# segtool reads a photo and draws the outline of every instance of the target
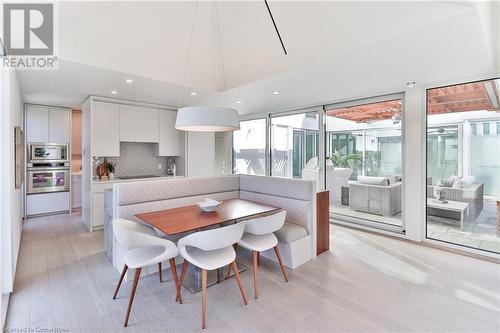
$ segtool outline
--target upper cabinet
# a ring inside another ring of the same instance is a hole
[[[120,142],[156,143],[157,148],[156,153],[157,156],[181,156],[181,151],[180,146],[182,133],[175,129],[176,111],[150,107],[146,103],[139,107],[139,103],[124,104],[123,101],[108,99],[103,100],[92,97],[89,102],[90,108],[91,156],[98,156],[105,157],[120,156]],[[85,137],[86,130],[82,135]]]
[[[176,116],[176,112],[168,110],[159,110],[159,125],[158,127],[159,131],[158,156],[180,156],[180,138],[181,132],[175,129]]]
[[[91,132],[91,146],[92,156],[104,156],[108,157],[120,155],[120,105],[112,103],[96,101],[93,101],[91,107],[91,124],[90,128]]]
[[[49,142],[54,143],[70,143],[70,110],[66,108],[57,108],[49,107]]]
[[[70,143],[70,109],[66,108],[32,105],[27,104],[26,107],[26,138],[27,142],[54,143]]]
[[[159,129],[158,125],[159,119],[159,111],[158,109],[143,107],[128,105],[120,105],[120,141],[129,142],[142,142],[159,143]]]
[[[46,106],[26,105],[26,141],[30,142],[49,143],[49,108]]]

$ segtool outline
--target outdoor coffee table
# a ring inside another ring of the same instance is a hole
[[[464,224],[464,219],[468,211],[469,207],[469,203],[465,202],[453,201],[449,200],[445,203],[441,202],[435,199],[429,198],[427,200],[427,206],[435,209],[447,211],[460,212],[460,226],[462,231]]]

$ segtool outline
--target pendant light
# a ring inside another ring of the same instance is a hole
[[[184,90],[179,100],[179,108],[177,114],[175,128],[179,130],[187,131],[210,132],[217,132],[232,131],[240,129],[237,110],[233,108],[213,106],[200,106],[180,107],[182,102],[182,96],[184,95],[186,87],[186,79],[189,63],[193,36],[198,7],[198,1],[196,1],[191,34],[188,48],[188,52],[184,74],[183,85]],[[218,40],[219,43],[224,90],[226,94],[226,103],[227,101],[227,90],[224,69],[218,16],[217,5],[214,0],[212,7],[212,27],[214,54],[214,62],[215,60],[215,43],[214,10],[216,19]],[[215,70],[216,73],[216,65]]]

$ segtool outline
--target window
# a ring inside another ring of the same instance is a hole
[[[484,123],[482,124],[483,126],[483,135],[489,135],[490,133],[490,124],[488,123]]]
[[[266,119],[255,119],[257,120],[241,121],[240,124],[240,130],[234,131],[233,134],[233,173],[238,174],[266,175]]]
[[[309,169],[313,169],[316,174],[313,178],[317,180],[319,176],[318,163],[318,154],[319,150],[318,141],[318,116],[317,112],[310,112],[271,118],[271,175],[276,176],[294,178],[303,178],[304,170],[307,164]]]
[[[471,130],[471,134],[473,135],[477,135],[477,126],[474,122],[473,124],[470,124]]]
[[[496,202],[500,199],[500,135],[493,135],[493,125],[496,124],[496,133],[499,134],[500,115],[498,106],[500,81],[498,79],[481,81],[431,89],[427,90],[427,188],[426,192],[427,212],[427,238],[493,252],[500,253],[500,237],[497,230]]]

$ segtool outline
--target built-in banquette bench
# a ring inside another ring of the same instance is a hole
[[[119,272],[122,268],[124,252],[113,238],[111,222],[113,218],[122,218],[142,222],[134,216],[139,213],[155,211],[191,205],[208,197],[219,200],[238,198],[254,201],[282,208],[287,211],[287,219],[283,228],[276,233],[284,263],[288,267],[293,269],[303,264],[316,256],[316,191],[314,181],[260,176],[240,175],[203,178],[166,179],[115,184],[112,191],[106,193],[104,241],[105,251],[112,261],[114,266]],[[275,254],[271,250],[261,254],[266,258],[276,260]],[[184,235],[169,236],[155,230],[163,237],[176,241]],[[143,273],[154,272],[157,267],[151,267]]]

